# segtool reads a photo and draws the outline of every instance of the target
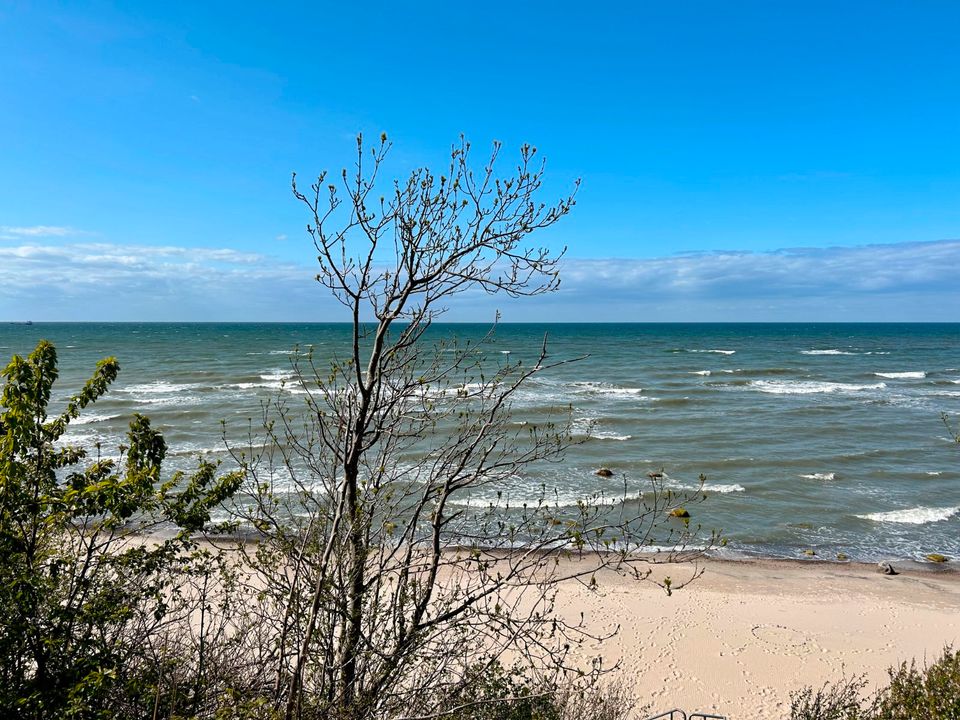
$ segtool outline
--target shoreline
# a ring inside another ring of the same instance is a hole
[[[704,563],[717,564],[778,564],[832,568],[856,568],[868,572],[875,571],[879,563],[888,562],[899,572],[904,571],[911,573],[930,573],[936,575],[955,575],[960,581],[960,558],[949,557],[946,562],[934,562],[890,555],[877,560],[865,560],[854,558],[840,560],[817,556],[809,557],[788,557],[747,553],[725,548],[715,548],[701,556]],[[194,537],[196,541],[215,546],[219,544],[227,545],[231,543],[255,543],[260,536],[254,532],[231,532],[220,534],[200,534]],[[169,535],[159,528],[143,537],[165,538]],[[669,551],[665,550],[659,553],[653,552],[638,555],[652,558],[667,557]],[[675,551],[688,554],[699,552],[695,547]],[[462,546],[445,546],[446,551],[455,550]],[[510,550],[496,549],[495,553],[508,553]]]

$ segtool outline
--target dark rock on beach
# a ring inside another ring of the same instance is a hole
[[[893,567],[891,563],[887,562],[880,562],[877,566],[877,572],[890,576],[897,575],[898,573]]]

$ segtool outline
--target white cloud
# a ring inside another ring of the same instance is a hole
[[[36,225],[38,226],[0,226],[0,239],[9,240],[17,240],[25,238],[54,237],[64,237],[87,233],[68,227],[60,226],[56,226]]]
[[[594,282],[633,293],[657,292],[680,296],[729,297],[774,295],[781,297],[812,294],[830,296],[840,294],[890,292],[908,289],[952,288],[956,282],[956,273],[960,265],[960,239],[936,242],[874,245],[843,248],[799,248],[760,253],[727,251],[679,255],[653,259],[568,260],[561,274],[572,287],[585,290]]]
[[[566,260],[560,274],[563,282],[557,299],[570,304],[587,303],[594,307],[631,305],[659,311],[654,319],[773,320],[957,320],[953,308],[960,295],[957,271],[960,266],[960,240],[836,248],[802,248],[765,252],[727,251],[678,255],[651,259],[628,259]]]
[[[490,320],[496,307],[504,310],[505,321],[702,321],[957,320],[954,308],[960,305],[960,285],[955,277],[960,266],[960,240],[838,248],[802,248],[759,253],[733,251],[678,255],[651,259],[566,259],[561,270],[562,288],[552,295],[515,301],[479,293],[466,294],[452,303],[448,320]],[[346,319],[339,305],[314,280],[315,268],[280,261],[269,256],[226,248],[197,248],[84,243],[49,245],[27,243],[0,248],[0,320],[232,320],[321,321]]]
[[[250,320],[283,319],[285,309],[295,313],[298,307],[310,308],[319,298],[309,269],[261,255],[224,248],[217,249],[126,245],[103,243],[75,243],[63,245],[28,244],[0,249],[0,319],[67,320],[216,320]],[[306,319],[301,315],[291,319]]]

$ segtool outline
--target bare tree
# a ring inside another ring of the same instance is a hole
[[[608,568],[672,587],[650,575],[650,562],[694,559],[699,551],[686,549],[693,530],[668,512],[694,500],[667,493],[655,474],[644,488],[625,485],[617,498],[586,497],[574,506],[562,506],[546,487],[537,501],[514,506],[497,489],[535,463],[558,461],[572,440],[568,415],[542,425],[512,423],[511,400],[528,379],[572,360],[548,357],[546,339],[532,365],[486,351],[495,331],[475,343],[439,338],[429,329],[455,296],[479,290],[516,297],[545,294],[558,288],[560,254],[526,244],[529,234],[552,226],[573,209],[576,191],[550,205],[539,201],[544,168],[532,146],[522,146],[519,163],[507,178],[495,174],[499,142],[480,173],[470,169],[470,145],[461,138],[441,176],[422,168],[381,196],[375,186],[390,144],[385,137],[370,151],[358,136],[356,168],[330,184],[324,174],[304,193],[293,178],[293,192],[312,217],[308,229],[318,253],[318,279],[347,309],[352,320],[351,350],[328,367],[307,353],[295,361],[306,412],[286,395],[265,412],[264,423],[271,442],[235,455],[248,473],[247,501],[235,507],[239,519],[258,531],[259,541],[243,545],[253,591],[243,636],[252,680],[286,718],[330,716],[428,718],[465,710],[487,701],[490,677],[508,666],[546,693],[565,675],[594,678],[605,669],[573,651],[588,635],[582,620],[567,621],[554,611],[557,583],[576,579],[592,587],[597,570]]]

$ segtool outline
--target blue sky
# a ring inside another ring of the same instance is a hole
[[[487,320],[499,306],[508,320],[958,320],[960,258],[960,5],[951,2],[415,3],[124,3],[12,3],[0,1],[0,319],[69,320],[339,320],[336,307],[311,280],[313,258],[302,209],[289,195],[290,172],[306,177],[349,164],[358,130],[372,137],[386,130],[395,144],[387,170],[398,177],[417,165],[438,166],[461,131],[480,149],[499,138],[511,162],[521,142],[532,142],[548,159],[547,200],[583,178],[576,209],[540,240],[569,250],[560,293],[520,304],[473,295],[452,307],[450,319]]]

